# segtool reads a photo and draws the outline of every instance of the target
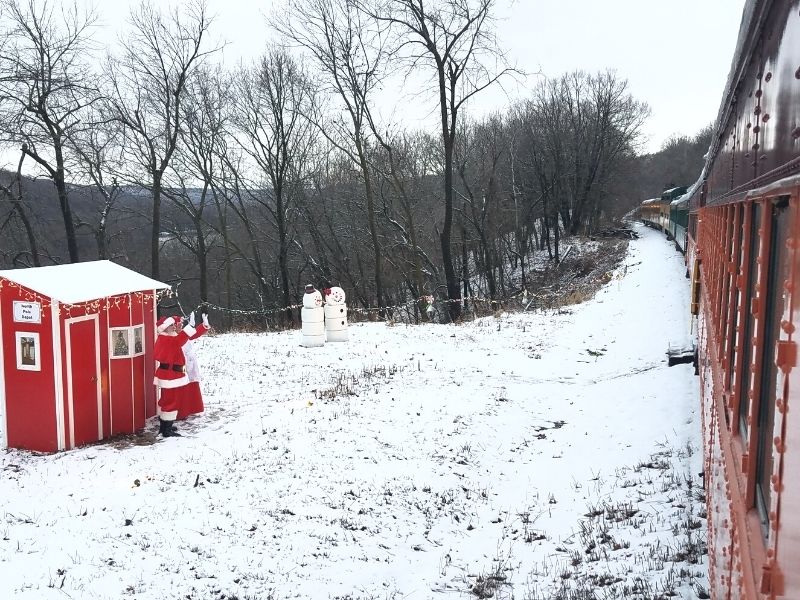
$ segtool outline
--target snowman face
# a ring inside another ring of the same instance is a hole
[[[319,291],[315,290],[313,292],[304,294],[303,299],[303,306],[307,308],[316,308],[322,306],[322,295]]]
[[[332,287],[326,297],[326,303],[333,305],[340,305],[344,304],[346,298],[345,293],[343,289],[339,287]]]

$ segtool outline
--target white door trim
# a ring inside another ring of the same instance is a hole
[[[8,444],[7,433],[6,403],[5,380],[4,353],[2,341],[3,337],[3,327],[2,312],[0,309],[0,449],[7,448]]]
[[[53,363],[54,375],[53,379],[54,385],[55,411],[56,423],[57,446],[58,450],[66,450],[66,438],[64,412],[63,364],[61,342],[61,324],[60,303],[55,300],[51,300],[51,315],[52,337]]]

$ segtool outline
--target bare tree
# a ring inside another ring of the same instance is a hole
[[[619,161],[627,154],[632,155],[641,132],[641,128],[650,111],[647,105],[634,99],[628,91],[627,81],[617,77],[615,73],[609,71],[592,76],[582,72],[572,73],[562,78],[564,109],[568,116],[571,135],[567,138],[571,144],[574,168],[570,184],[570,194],[561,205],[562,221],[570,234],[576,234],[582,226],[587,225],[605,198],[605,187],[614,171],[619,168]]]
[[[123,48],[122,57],[109,59],[106,71],[111,84],[110,98],[115,118],[124,125],[126,154],[138,169],[127,174],[129,179],[150,189],[152,193],[152,227],[150,241],[152,277],[159,278],[159,239],[161,231],[161,198],[165,174],[178,144],[183,116],[182,110],[188,90],[188,82],[205,58],[218,48],[208,48],[206,41],[211,23],[203,0],[192,0],[181,12],[176,8],[166,18],[152,4],[143,3],[130,14],[130,25],[122,42]],[[146,174],[147,180],[142,182],[140,173]]]
[[[231,99],[230,80],[220,67],[208,68],[203,67],[189,84],[189,90],[184,108],[185,124],[181,134],[182,142],[173,165],[175,180],[182,183],[175,192],[167,194],[182,212],[190,218],[193,226],[188,237],[178,230],[174,231],[181,242],[196,257],[199,271],[199,293],[201,301],[209,300],[209,256],[213,232],[205,208],[217,207],[216,228],[222,239],[226,257],[225,266],[227,295],[230,299],[230,247],[225,219],[225,202],[219,196],[222,174],[222,166],[227,149],[228,135],[226,130]],[[199,189],[192,188],[189,182],[199,182]]]
[[[10,203],[11,209],[0,224],[0,235],[10,225],[13,219],[18,218],[22,225],[28,245],[31,265],[25,265],[37,267],[41,265],[37,239],[29,216],[24,204],[24,198],[21,171],[25,155],[21,153],[14,179],[6,185],[0,183],[0,192]],[[18,264],[20,255],[24,252],[14,252],[13,264]]]
[[[375,187],[369,163],[370,102],[381,81],[385,55],[380,34],[362,12],[357,9],[357,0],[293,0],[286,11],[274,19],[274,25],[280,33],[309,51],[324,74],[330,89],[340,102],[345,116],[317,123],[322,133],[359,168],[363,180],[368,224],[373,251],[373,273],[377,303],[380,308],[384,307],[383,274],[383,255],[376,217]]]
[[[453,222],[453,153],[458,127],[460,111],[469,99],[493,84],[512,69],[504,66],[495,67],[502,56],[492,30],[492,12],[497,0],[358,0],[360,8],[374,18],[391,26],[397,35],[396,56],[405,59],[411,68],[430,67],[435,78],[439,108],[444,162],[444,219],[440,237],[451,319],[456,320],[461,314],[459,283],[452,254],[451,241]]]
[[[535,217],[533,211],[539,208],[541,219],[541,234],[538,245],[542,250],[546,247],[550,258],[559,261],[559,239],[560,231],[558,206],[567,192],[567,180],[571,172],[570,159],[564,134],[568,129],[567,117],[562,108],[563,89],[556,80],[546,80],[538,85],[534,91],[533,98],[525,102],[519,118],[525,136],[521,142],[522,156],[518,164],[525,167],[525,174],[519,178],[527,183],[527,196],[528,218]],[[537,208],[534,199],[539,199],[541,206]]]
[[[237,94],[240,100],[234,116],[239,131],[241,146],[255,164],[259,174],[267,177],[271,193],[261,195],[262,204],[273,220],[277,233],[278,263],[284,307],[286,311],[287,323],[292,323],[290,280],[288,258],[292,239],[290,215],[305,178],[304,172],[309,154],[313,147],[316,128],[304,115],[313,115],[316,109],[312,83],[304,73],[299,63],[283,49],[272,46],[252,69],[242,72],[238,79]]]
[[[502,215],[502,184],[504,161],[507,157],[508,145],[502,121],[497,115],[479,123],[465,123],[462,132],[455,149],[456,170],[458,174],[464,206],[463,216],[465,223],[477,236],[475,264],[485,278],[493,310],[498,297],[498,276],[502,277],[502,262],[498,249]]]
[[[76,159],[75,175],[91,183],[91,197],[99,196],[100,202],[91,204],[97,207],[97,213],[92,221],[76,218],[76,227],[90,230],[96,242],[98,260],[110,258],[109,248],[110,220],[112,213],[120,198],[122,190],[116,174],[120,171],[120,159],[122,134],[120,126],[116,121],[107,119],[102,108],[107,103],[102,99],[87,115],[87,121],[95,125],[72,132],[69,137],[68,145]]]
[[[398,241],[389,247],[386,258],[403,276],[413,298],[417,300],[415,304],[415,318],[427,319],[425,308],[428,302],[423,298],[433,291],[427,288],[427,280],[434,278],[439,271],[421,242],[426,238],[423,224],[430,221],[430,184],[441,170],[436,140],[426,133],[400,133],[388,140],[376,133],[382,152],[374,161],[383,183],[381,187],[382,211],[385,220]],[[407,274],[406,261],[412,268],[411,278]]]
[[[84,113],[98,98],[97,89],[87,61],[91,54],[89,31],[95,20],[93,12],[82,13],[74,3],[63,7],[33,0],[3,0],[1,6],[7,16],[7,26],[2,33],[6,42],[0,49],[0,84],[0,128],[6,140],[16,144],[42,169],[55,186],[63,221],[70,262],[79,262],[79,251],[66,179],[68,163],[67,139],[85,126]]]
[[[627,90],[627,82],[618,78],[612,71],[592,76],[580,71],[543,82],[534,91],[533,98],[526,105],[523,133],[531,138],[527,145],[532,157],[531,165],[536,175],[545,207],[545,237],[552,230],[556,243],[556,260],[558,256],[558,237],[561,227],[569,234],[576,234],[583,228],[589,228],[609,199],[609,185],[627,159],[634,154],[644,121],[650,111],[647,105],[635,100]]]

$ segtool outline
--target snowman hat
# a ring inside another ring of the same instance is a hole
[[[165,332],[168,328],[176,323],[175,318],[171,316],[166,316],[159,319],[156,324],[156,329],[159,334]]]

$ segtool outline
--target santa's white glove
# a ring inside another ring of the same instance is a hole
[[[203,324],[206,328],[210,328],[210,325],[208,319],[208,315],[207,313],[203,313],[202,316],[202,320]]]
[[[190,314],[189,319],[189,326],[193,328],[195,327],[195,315],[193,310]]]

